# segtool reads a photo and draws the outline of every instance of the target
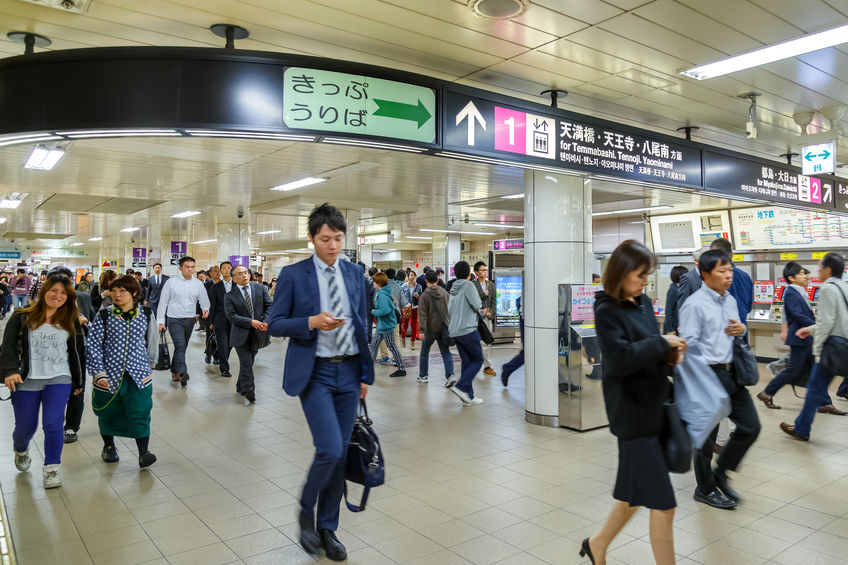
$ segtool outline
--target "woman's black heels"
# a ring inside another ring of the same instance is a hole
[[[589,538],[585,538],[581,545],[581,549],[579,553],[581,557],[588,556],[592,564],[594,565],[595,561],[591,551],[589,542]]]

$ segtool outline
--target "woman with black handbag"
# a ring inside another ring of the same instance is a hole
[[[617,500],[600,534],[583,541],[580,555],[589,557],[592,562],[604,563],[607,550],[614,538],[641,506],[650,508],[650,539],[656,563],[662,565],[674,563],[673,520],[676,503],[661,439],[666,423],[663,405],[671,396],[670,366],[681,362],[686,341],[675,335],[661,335],[649,297],[642,291],[657,263],[656,257],[642,244],[630,239],[619,245],[611,256],[603,277],[604,290],[596,293],[595,312],[596,329],[601,349],[604,398],[611,432],[618,437],[619,465],[613,496]]]
[[[813,336],[813,352],[816,362],[812,370],[803,407],[793,426],[782,421],[779,428],[792,437],[802,441],[809,441],[812,423],[816,413],[828,397],[827,390],[836,373],[845,374],[847,367],[839,366],[848,364],[848,303],[848,289],[842,279],[844,268],[844,260],[839,253],[828,253],[819,263],[819,279],[825,282],[820,286],[816,324],[797,330],[796,335],[801,338]]]

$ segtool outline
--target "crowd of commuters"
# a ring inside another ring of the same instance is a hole
[[[206,334],[205,362],[217,366],[222,378],[231,378],[230,352],[235,348],[240,368],[234,389],[251,404],[256,403],[254,365],[257,353],[275,336],[288,339],[283,378],[283,391],[299,398],[316,450],[301,493],[298,517],[301,544],[311,555],[323,551],[330,560],[345,560],[346,548],[336,534],[344,489],[345,455],[358,409],[375,377],[374,363],[395,366],[389,377],[405,377],[410,358],[402,352],[420,342],[418,383],[429,383],[431,346],[438,345],[447,387],[465,407],[484,403],[472,386],[479,373],[494,377],[490,346],[480,336],[493,333],[497,292],[484,262],[453,264],[454,279],[445,284],[443,269],[367,271],[341,254],[347,224],[339,210],[327,204],[317,207],[308,218],[308,237],[316,252],[310,258],[285,268],[269,284],[258,274],[226,261],[196,273],[193,257],[180,258],[177,276],[166,276],[157,262],[149,278],[130,269],[124,276],[106,268],[97,279],[87,272],[74,287],[71,270],[62,267],[36,274],[18,270],[14,276],[0,275],[0,317],[13,308],[0,348],[0,377],[12,393],[14,463],[21,473],[31,468],[30,446],[41,413],[44,442],[43,482],[46,489],[62,485],[60,469],[63,444],[77,441],[85,402],[86,374],[92,377],[91,403],[103,442],[101,459],[109,464],[120,460],[114,437],[134,438],[142,470],[157,461],[150,448],[153,372],[166,331],[172,340],[171,380],[185,388],[190,379],[185,350],[195,329]],[[673,398],[675,366],[688,363],[686,350],[696,351],[729,402],[729,418],[709,432],[702,445],[692,445],[696,501],[721,509],[734,509],[743,499],[730,485],[730,473],[737,469],[762,430],[752,397],[739,380],[735,362],[737,340],[747,341],[747,320],[753,304],[752,278],[732,263],[730,242],[720,238],[694,254],[695,269],[672,268],[662,334],[645,288],[659,261],[643,244],[627,240],[614,251],[602,276],[594,307],[602,370],[602,389],[611,432],[618,439],[619,463],[613,496],[616,501],[600,533],[583,541],[580,552],[594,562],[604,562],[609,546],[640,506],[650,509],[650,541],[657,564],[674,563],[673,521],[676,501],[664,450],[668,423],[664,406]],[[756,396],[769,409],[779,409],[773,397],[786,384],[801,386],[809,378],[804,406],[794,424],[782,423],[779,428],[795,439],[808,442],[815,413],[846,414],[835,407],[827,391],[835,373],[821,361],[825,343],[833,336],[848,338],[848,290],[843,282],[844,261],[838,253],[828,253],[819,263],[820,292],[817,317],[808,298],[809,271],[795,261],[785,265],[785,341],[791,350],[785,368]],[[524,364],[523,307],[519,301],[522,350],[501,369],[502,385]],[[456,369],[451,347],[458,351],[460,362]],[[848,398],[845,382],[836,395]]]

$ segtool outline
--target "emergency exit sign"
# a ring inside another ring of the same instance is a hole
[[[836,164],[836,151],[835,142],[821,144],[802,147],[801,155],[802,167],[802,174],[806,176],[827,173],[834,173]]]

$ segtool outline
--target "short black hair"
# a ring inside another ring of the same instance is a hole
[[[395,278],[396,273],[395,269],[391,268],[385,270],[385,274],[386,274],[388,279],[390,280],[394,280]]]
[[[435,271],[437,274],[440,273],[444,274],[445,272],[443,268],[441,267],[437,267],[435,270]]]
[[[19,274],[25,274],[26,270],[22,268],[18,268],[16,272]]]
[[[824,256],[822,260],[822,263],[825,268],[831,268],[832,277],[841,278],[844,272],[844,259],[839,253],[831,252]]]
[[[416,276],[417,279],[417,273],[413,270],[409,270],[407,273],[407,277],[410,273]]]
[[[425,276],[425,278],[426,282],[430,284],[434,284],[438,282],[438,277],[437,273],[433,270],[428,270]]]
[[[158,262],[157,262],[153,264],[153,268],[156,268],[154,267],[158,266],[162,267],[162,264]]]
[[[476,274],[478,272],[480,268],[486,266],[486,263],[482,261],[478,261],[474,264],[473,269],[473,270]]]
[[[130,268],[129,267],[126,271],[126,274],[130,275],[135,273],[134,269]]]
[[[48,271],[46,270],[42,270],[40,274],[41,275],[45,276],[48,275]]]
[[[688,269],[684,266],[679,265],[674,267],[671,271],[670,276],[671,282],[675,284],[679,284],[681,277],[688,272]]]
[[[371,277],[373,277],[379,270],[375,267],[370,267],[368,270],[368,275]]]
[[[595,279],[599,279],[602,277],[599,274],[595,273],[593,273],[592,276],[593,280]]]
[[[228,260],[224,260],[226,261],[222,261],[219,265],[219,268],[222,268],[225,264],[229,264],[232,268],[232,263]]]
[[[425,266],[422,271],[423,271],[424,274],[428,273],[431,269],[431,267],[427,266]]]
[[[730,254],[720,249],[711,249],[700,256],[698,268],[703,278],[703,273],[710,273],[717,267],[726,264],[732,263],[732,258]]]
[[[73,275],[70,269],[66,267],[61,266],[59,267],[54,267],[48,272],[48,276],[56,274],[65,276],[73,280]]]
[[[407,277],[407,273],[406,272],[402,270],[398,270],[395,276],[395,280],[401,282],[401,281],[405,281]]]
[[[346,222],[344,217],[338,209],[328,203],[325,203],[312,210],[308,218],[308,233],[314,237],[318,234],[322,226],[327,225],[331,230],[336,231],[346,232]]]
[[[471,269],[469,265],[466,261],[460,261],[455,264],[454,269],[454,274],[457,280],[464,279],[468,279],[469,274],[470,276]]]
[[[732,255],[732,246],[729,240],[722,238],[717,238],[712,242],[710,246],[710,250],[719,250],[723,251],[729,255]]]
[[[190,256],[185,256],[181,258],[180,258],[177,264],[181,267],[187,262],[196,262],[194,258]]]
[[[783,270],[783,277],[786,282],[790,284],[789,278],[796,276],[805,270],[800,264],[794,261],[790,261],[790,262],[786,264]]]

